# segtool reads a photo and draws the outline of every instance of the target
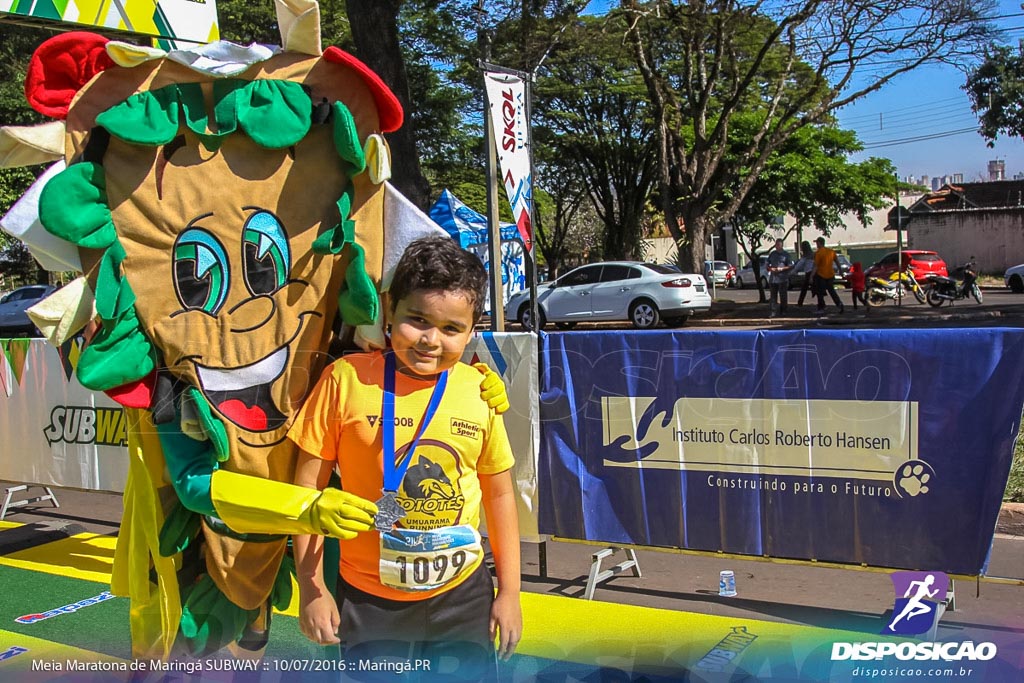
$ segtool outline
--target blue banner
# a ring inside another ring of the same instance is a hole
[[[913,330],[603,332],[545,335],[542,341],[540,497],[540,532],[572,539],[976,575],[984,573],[1024,403],[1024,329],[933,329]]]

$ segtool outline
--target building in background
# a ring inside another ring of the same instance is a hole
[[[998,181],[1005,180],[1005,161],[1000,159],[993,160],[990,160],[987,165],[988,171],[988,181]]]

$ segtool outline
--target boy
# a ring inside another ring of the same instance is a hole
[[[482,313],[487,275],[479,259],[446,237],[413,241],[399,260],[390,290],[391,350],[343,357],[325,370],[288,434],[300,449],[294,483],[323,490],[336,467],[344,490],[366,499],[378,530],[360,533],[355,539],[341,541],[341,560],[336,601],[329,592],[322,569],[322,536],[297,536],[294,541],[300,596],[300,628],[309,639],[322,644],[344,642],[346,659],[391,658],[436,662],[442,653],[458,657],[460,676],[482,678],[493,674],[495,634],[499,636],[499,656],[508,660],[519,640],[522,629],[518,524],[510,468],[514,462],[502,419],[479,397],[480,372],[458,361]],[[495,597],[477,531],[481,502],[486,513],[498,584]],[[379,512],[367,501],[378,499]]]

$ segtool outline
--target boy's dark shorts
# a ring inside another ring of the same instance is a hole
[[[455,588],[433,597],[416,601],[395,601],[374,596],[351,586],[339,577],[336,595],[341,622],[339,633],[342,643],[342,658],[346,661],[345,679],[395,681],[396,667],[408,667],[406,675],[418,680],[492,680],[496,674],[496,659],[493,641],[489,635],[490,613],[494,598],[493,582],[485,563],[481,563],[471,576]],[[372,662],[386,662],[385,668],[374,669]]]

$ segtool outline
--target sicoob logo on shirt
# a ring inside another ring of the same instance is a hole
[[[465,499],[459,485],[460,467],[455,451],[448,445],[439,441],[423,439],[419,444],[402,482],[402,489],[397,500],[408,515],[401,521],[401,526],[408,529],[427,530],[459,524]]]

